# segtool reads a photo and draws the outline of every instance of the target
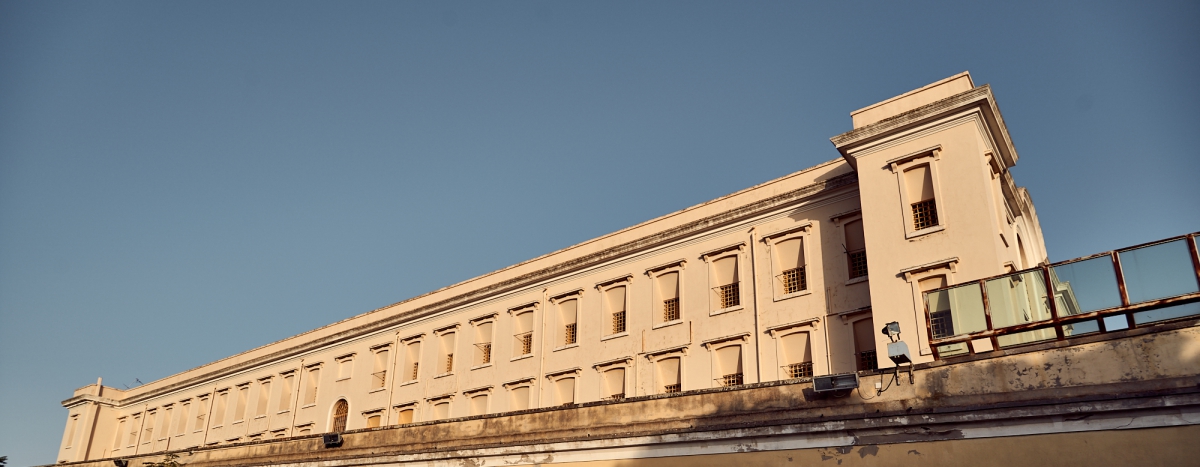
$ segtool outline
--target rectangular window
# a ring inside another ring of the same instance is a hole
[[[783,367],[783,377],[790,379],[808,377],[813,376],[813,368],[811,351],[809,341],[809,334],[805,332],[797,332],[780,337],[779,342],[782,356],[786,364]]]
[[[514,322],[515,331],[514,336],[515,341],[514,346],[516,355],[527,355],[532,353],[533,318],[534,314],[532,310],[522,312],[516,315]]]
[[[139,425],[141,421],[141,414],[135,414],[132,419],[130,426],[129,436],[128,441],[128,446],[132,447],[136,445],[138,440],[138,435]]]
[[[568,405],[574,403],[575,385],[575,377],[567,377],[555,381],[555,405]]]
[[[290,373],[283,376],[281,380],[281,391],[278,408],[278,411],[285,411],[290,409],[291,401],[291,396],[294,389],[294,381],[295,373]]]
[[[456,332],[446,332],[439,337],[440,355],[439,360],[441,364],[439,370],[443,374],[448,374],[453,372],[454,368],[454,354],[456,342]]]
[[[669,322],[681,319],[681,308],[679,292],[679,282],[680,275],[678,271],[673,271],[658,275],[655,279],[655,292],[657,307],[661,312],[660,317],[662,322]]]
[[[337,361],[337,379],[340,380],[351,378],[353,366],[353,357],[343,357]]]
[[[867,265],[867,255],[865,249],[865,235],[862,220],[858,219],[844,224],[844,233],[845,237],[849,276],[850,280],[861,277],[866,277],[868,272]]]
[[[853,323],[854,338],[857,361],[857,371],[873,370],[878,368],[874,335],[876,331],[873,324],[873,320],[868,318]]]
[[[614,368],[603,372],[602,374],[604,397],[608,399],[618,400],[625,398],[625,368]]]
[[[713,289],[716,294],[716,302],[717,309],[724,309],[733,307],[740,304],[740,292],[737,262],[737,255],[732,256],[728,256],[718,259],[712,263],[713,278]]]
[[[257,408],[256,409],[256,416],[266,416],[269,405],[270,392],[271,384],[269,380],[260,383]]]
[[[681,359],[678,357],[662,358],[656,362],[656,367],[659,384],[662,393],[672,393],[681,392],[681,382],[680,367]]]
[[[404,375],[406,381],[414,381],[418,379],[419,375],[420,341],[414,341],[416,342],[411,342],[406,345],[406,363]]]
[[[303,405],[311,405],[316,403],[317,397],[317,392],[319,387],[320,367],[308,367],[305,382],[305,391],[303,401]]]
[[[118,426],[116,430],[116,434],[113,445],[113,451],[120,449],[121,445],[121,438],[126,432],[126,419],[123,418],[119,420]]]
[[[152,443],[154,431],[154,426],[156,419],[156,411],[147,411],[145,423],[143,430],[143,444],[147,444]]]
[[[775,259],[777,263],[777,270],[782,272],[778,277],[784,295],[797,293],[808,289],[803,243],[804,237],[798,237],[787,239],[774,244],[772,250],[775,254]]]
[[[578,299],[574,298],[571,298],[558,302],[559,317],[562,324],[562,334],[559,342],[563,345],[573,344],[577,342],[577,325]]]
[[[186,426],[188,421],[188,417],[191,406],[191,402],[182,402],[180,406],[177,417],[173,424],[176,428],[174,433],[176,436],[186,434]]]
[[[174,408],[172,407],[166,407],[163,414],[163,426],[161,431],[161,435],[164,439],[169,436]]]
[[[530,386],[518,386],[520,387],[515,387],[510,390],[510,410],[525,410],[530,408]]]
[[[246,418],[246,414],[248,402],[248,396],[250,388],[249,384],[241,385],[237,390],[237,396],[235,408],[235,422],[243,420]]]
[[[477,322],[474,326],[474,336],[475,342],[474,347],[473,364],[477,366],[491,363],[492,355],[492,347],[493,325],[492,321]]]
[[[605,307],[611,321],[611,334],[616,334],[626,332],[626,294],[627,288],[624,286],[616,286],[605,290],[603,296],[605,303]]]
[[[381,427],[382,415],[377,413],[376,414],[372,414],[367,417],[366,424],[366,428],[376,428]]]
[[[470,415],[474,416],[477,415],[482,415],[487,413],[488,401],[488,393],[483,393],[471,396],[470,401],[471,411]]]
[[[397,424],[406,424],[413,423],[415,414],[415,409],[411,406],[407,406],[398,408]]]
[[[197,405],[197,414],[195,418],[195,423],[193,429],[195,431],[199,431],[204,429],[208,408],[208,398],[201,398]]]
[[[374,363],[371,381],[371,389],[377,389],[385,387],[386,383],[389,352],[389,348],[382,348],[374,351]]]
[[[739,345],[730,345],[717,350],[715,354],[719,378],[717,382],[721,386],[734,386],[743,384],[742,353],[742,347]]]
[[[217,394],[216,404],[214,408],[213,419],[214,426],[219,426],[223,424],[226,415],[228,399],[229,394],[227,390]]]
[[[910,204],[913,222],[913,230],[915,231],[939,225],[936,207],[931,170],[929,164],[924,164],[915,166],[904,171],[904,175],[907,198]]]
[[[433,406],[433,419],[438,420],[449,418],[450,406],[449,400],[445,400],[443,401],[435,402]]]
[[[67,439],[66,443],[68,448],[72,447],[74,443],[74,439],[76,435],[76,430],[78,422],[79,415],[72,415],[69,420],[67,434]]]
[[[953,322],[948,301],[944,301],[938,302],[931,299],[930,318],[930,325],[932,333],[934,339],[949,337],[953,335]],[[923,296],[927,291],[943,288],[947,286],[946,276],[941,275],[924,278],[918,281],[918,286],[921,291]]]

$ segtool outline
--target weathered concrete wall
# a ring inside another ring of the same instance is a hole
[[[912,385],[903,377],[878,396],[871,386],[885,376],[863,377],[860,389],[838,398],[814,394],[809,383],[801,381],[769,383],[690,394],[645,397],[631,400],[357,431],[344,434],[344,446],[325,449],[318,436],[196,449],[182,461],[194,466],[283,464],[318,462],[323,465],[448,461],[452,459],[474,462],[499,456],[542,455],[565,451],[584,452],[678,444],[682,447],[659,456],[711,453],[704,446],[725,444],[729,453],[775,442],[774,448],[878,445],[887,458],[904,459],[908,450],[883,446],[916,442],[931,443],[929,456],[971,455],[985,457],[989,450],[1018,445],[1016,439],[981,442],[977,439],[1039,433],[1025,439],[1047,453],[1058,442],[1087,446],[1108,438],[1102,433],[1121,428],[1163,428],[1163,436],[1147,436],[1145,448],[1130,446],[1130,451],[1161,464],[1176,452],[1163,454],[1161,438],[1174,439],[1194,432],[1200,420],[1200,326],[1155,331],[1146,329],[1111,335],[1118,338],[1071,346],[1041,348],[1027,353],[985,355],[959,363],[938,363],[917,368]],[[778,458],[763,454],[747,457],[746,462],[775,462]],[[131,467],[162,458],[158,454],[132,459]],[[1064,462],[1089,450],[1063,449]],[[1128,431],[1127,440],[1141,439],[1143,431]],[[111,466],[109,461],[91,461],[80,465]],[[1061,431],[1079,432],[1055,439]]]

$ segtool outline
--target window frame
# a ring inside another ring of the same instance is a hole
[[[683,323],[685,319],[685,287],[684,272],[686,265],[686,260],[681,259],[647,269],[644,273],[651,279],[651,293],[649,294],[651,303],[652,329],[657,329]],[[661,291],[659,289],[658,279],[662,276],[671,273],[677,273],[676,295],[679,317],[671,321],[657,319],[663,311],[663,302],[660,298]]]
[[[652,379],[655,385],[655,394],[673,394],[665,391],[665,386],[664,381],[660,381],[661,376],[659,375],[658,366],[659,361],[672,358],[679,358],[679,364],[678,373],[680,390],[676,393],[684,392],[684,383],[686,380],[686,371],[685,358],[688,353],[688,346],[685,345],[648,354],[645,356],[650,363],[653,375]]]
[[[601,328],[601,341],[629,336],[631,311],[630,313],[630,305],[631,289],[633,281],[633,275],[627,275],[622,277],[599,283],[595,287],[599,294],[601,303],[601,319],[604,324]],[[613,314],[608,312],[608,291],[619,287],[624,287],[625,291],[624,296],[624,330],[620,332],[606,332],[611,330],[614,321]]]
[[[887,161],[888,166],[897,178],[904,229],[906,239],[911,239],[945,230],[948,223],[944,210],[944,203],[945,199],[941,194],[938,164],[942,150],[940,144]],[[928,166],[936,214],[938,219],[938,225],[917,230],[913,224],[912,205],[914,201],[909,199],[908,189],[905,172],[922,165]]]
[[[749,373],[749,369],[753,367],[747,363],[747,351],[750,333],[741,333],[741,334],[714,339],[701,343],[709,353],[710,367],[710,373],[713,377],[710,383],[713,388],[741,386],[752,383],[748,379]],[[722,374],[718,375],[719,364],[718,359],[718,351],[733,346],[739,347],[739,353],[742,370],[741,374],[742,378],[741,384],[737,385],[723,385],[716,382],[727,375]]]
[[[493,386],[489,385],[487,386],[475,388],[462,391],[462,395],[466,399],[468,410],[468,416],[480,416],[487,415],[492,413],[493,396]],[[484,412],[480,414],[473,414],[469,413],[474,409],[474,404],[473,400],[479,396],[487,397],[486,405],[484,408]]]
[[[553,352],[579,347],[580,335],[580,319],[584,301],[583,300],[584,293],[583,289],[576,289],[565,293],[558,294],[549,299],[549,303],[555,307],[553,315],[555,334],[555,345],[552,349]],[[565,342],[566,338],[566,324],[563,319],[561,310],[557,308],[563,303],[572,300],[576,300],[575,317],[575,328],[574,341],[570,343]]]
[[[434,379],[446,377],[454,375],[457,367],[456,357],[460,339],[458,332],[460,327],[460,323],[454,323],[434,330],[433,335],[439,346],[437,367],[434,370],[440,370],[448,367],[449,371],[445,371],[435,374]],[[455,334],[452,345],[448,352],[443,352],[441,339],[447,334]]]
[[[304,366],[302,375],[306,376],[303,389],[298,395],[297,404],[302,409],[317,406],[321,392],[319,379],[322,372],[324,362],[318,362]],[[305,401],[307,393],[308,384],[312,385],[313,402],[309,403]],[[313,374],[314,370],[317,374],[314,382]]]
[[[425,333],[421,333],[404,338],[399,341],[403,350],[405,358],[403,370],[404,370],[403,376],[411,374],[409,370],[413,364],[417,365],[415,375],[412,379],[404,379],[398,386],[403,386],[420,383],[421,379],[422,359],[426,349],[424,343]],[[409,347],[413,344],[417,344],[418,348],[417,355],[410,360],[409,351]]]
[[[535,377],[528,377],[503,383],[502,385],[509,394],[508,400],[509,404],[508,411],[530,410],[538,407],[537,401],[533,398],[537,393],[534,391],[535,381]],[[513,408],[511,403],[514,396],[514,391],[521,388],[528,388],[528,393],[526,403],[527,407],[523,409],[517,409]]]
[[[512,325],[509,329],[512,331],[513,343],[512,355],[509,360],[510,362],[532,357],[537,354],[538,345],[536,339],[538,335],[537,331],[538,315],[536,314],[540,307],[540,302],[531,302],[515,307],[506,310]],[[516,327],[519,317],[526,313],[531,313],[530,320],[530,330],[518,333]],[[518,336],[529,334],[530,345],[530,349],[529,353],[518,353]]]
[[[631,387],[632,365],[633,357],[629,356],[602,362],[593,365],[593,369],[597,372],[600,392],[601,396],[599,401],[622,400],[635,396],[631,394],[631,390],[636,390],[636,387]],[[617,369],[623,369],[623,374],[621,398],[617,399],[613,399],[610,395],[605,395],[606,391],[606,384],[605,373]]]
[[[745,309],[747,292],[742,284],[747,282],[752,286],[754,281],[746,281],[745,278],[753,276],[746,274],[745,249],[747,243],[741,242],[736,244],[703,253],[700,257],[707,265],[709,292],[708,296],[709,304],[709,316],[712,316]],[[726,284],[715,284],[716,277],[715,268],[717,262],[733,256],[735,263],[735,272],[737,280],[738,289],[737,293],[738,303],[727,307],[719,307],[716,289]]]
[[[474,318],[468,321],[471,326],[473,340],[478,340],[479,327],[485,324],[491,324],[491,332],[486,343],[489,345],[488,356],[488,361],[476,364],[474,352],[472,352],[472,366],[468,369],[470,371],[493,366],[495,362],[496,352],[496,336],[498,324],[497,313],[490,313],[490,314]],[[473,342],[472,347],[478,349],[481,342]]]
[[[764,235],[761,241],[767,245],[771,272],[772,298],[775,302],[811,294],[814,288],[813,275],[807,266],[813,263],[811,256],[811,246],[813,235],[813,225],[810,221]],[[796,292],[786,293],[786,289],[778,278],[785,272],[779,264],[778,249],[777,245],[786,241],[799,238],[804,259],[803,267],[805,276],[806,288]]]
[[[545,376],[550,383],[550,391],[553,398],[557,399],[557,383],[564,379],[570,378],[574,379],[572,399],[570,403],[573,406],[580,404],[580,399],[579,395],[580,389],[581,369],[577,367],[571,369],[556,371]],[[565,403],[556,402],[547,406],[554,407],[568,405]]]
[[[368,394],[386,390],[388,386],[389,379],[394,377],[391,370],[394,366],[393,361],[395,357],[391,342],[379,344],[369,348],[372,359],[372,370],[374,370],[374,363],[378,361],[379,353],[387,351],[388,355],[383,363],[383,369],[380,371],[374,371],[370,374]],[[384,373],[382,384],[378,387],[374,387],[375,381],[375,375],[380,372]]]
[[[776,362],[778,362],[776,379],[781,381],[794,378],[784,374],[784,367],[789,365],[784,351],[783,338],[792,335],[802,333],[807,334],[806,342],[810,356],[809,362],[812,368],[812,376],[828,373],[827,369],[818,366],[818,360],[815,356],[817,353],[815,339],[822,338],[821,345],[828,345],[824,342],[822,333],[818,330],[817,326],[820,321],[820,318],[811,318],[797,322],[785,324],[767,329],[767,333],[771,336],[775,344]]]
[[[334,359],[337,373],[334,383],[352,379],[355,365],[354,361],[356,356],[357,352],[352,352],[337,357]],[[346,376],[341,375],[343,368],[346,368]]]

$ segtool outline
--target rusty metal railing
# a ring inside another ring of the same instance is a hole
[[[1145,325],[1200,316],[1200,232],[1198,232],[1047,265],[923,292],[927,334],[935,359],[943,358],[1073,337],[1129,329]]]

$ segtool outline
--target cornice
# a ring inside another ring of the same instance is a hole
[[[123,399],[121,405],[133,404],[209,381],[252,369],[264,364],[288,358],[439,313],[453,308],[526,287],[554,277],[583,269],[627,255],[643,251],[749,218],[757,214],[857,184],[857,172],[849,172],[834,177],[683,224],[599,251],[492,284],[390,316],[382,317],[340,332],[304,342],[264,355],[211,370],[150,391]],[[435,291],[374,310],[379,311],[437,293],[444,289]]]
[[[939,116],[962,109],[963,107],[978,106],[983,110],[984,117],[998,144],[1000,153],[1007,167],[1015,165],[1018,157],[989,85],[986,84],[975,88],[873,123],[832,137],[831,141],[847,160],[854,164],[849,155],[849,148],[881,138]]]

